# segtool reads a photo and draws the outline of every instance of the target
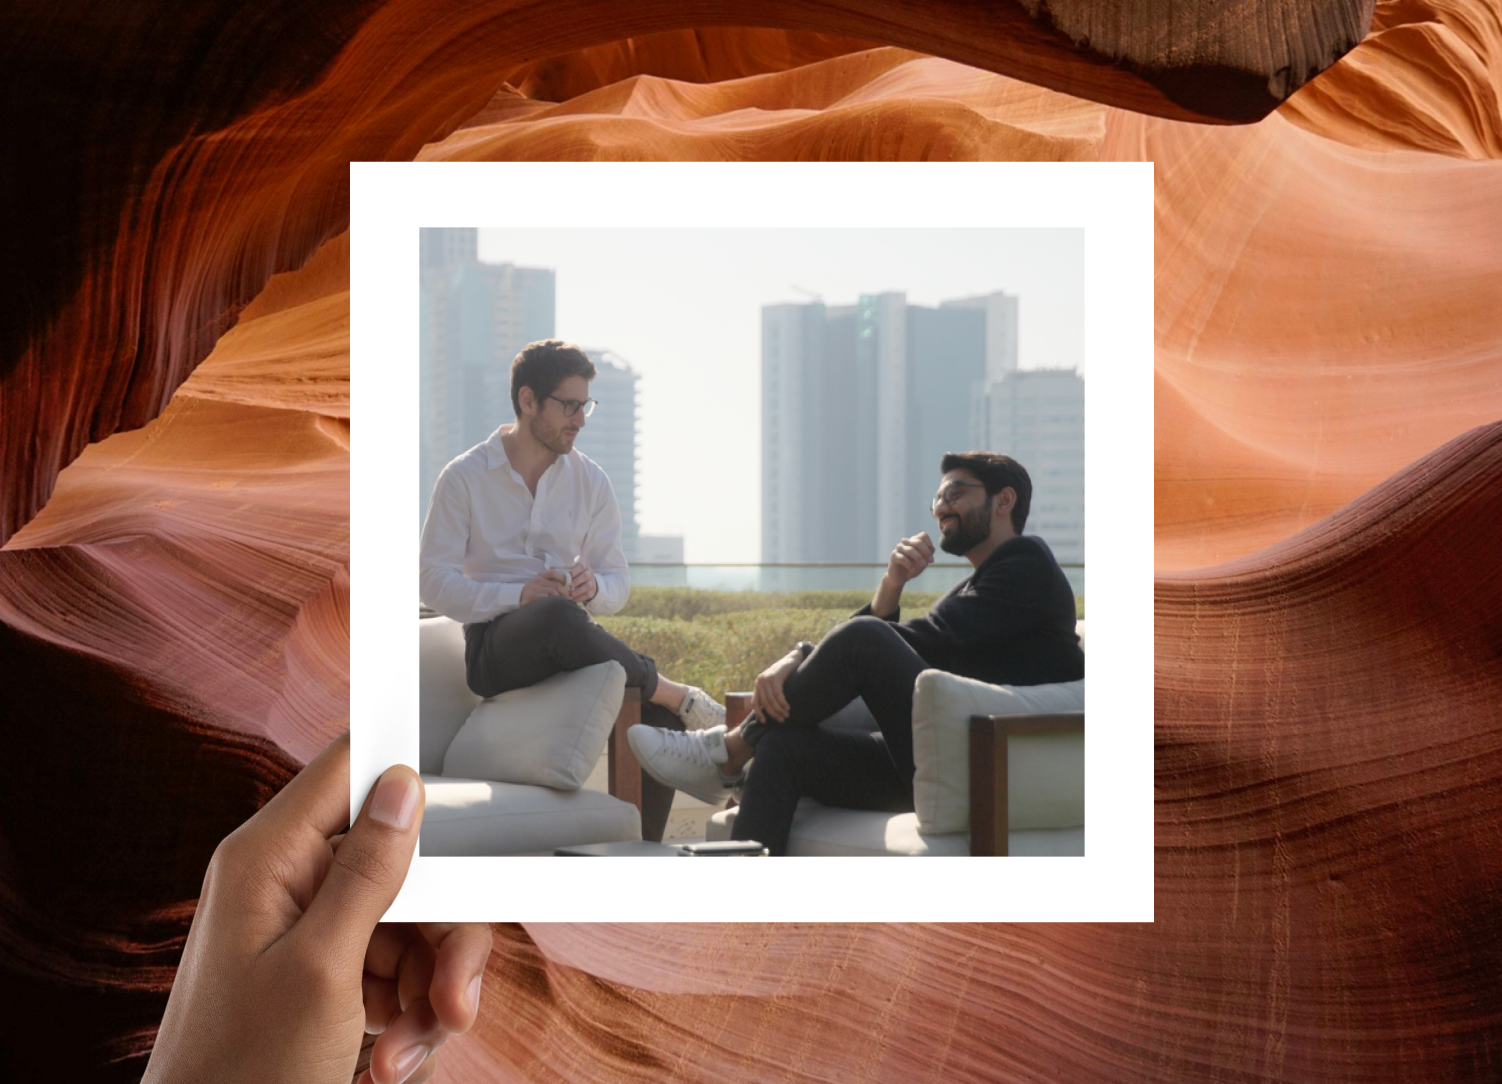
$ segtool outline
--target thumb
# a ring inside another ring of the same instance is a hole
[[[411,767],[398,764],[387,769],[377,780],[360,813],[333,855],[331,867],[298,926],[299,934],[357,963],[363,959],[374,928],[395,899],[405,879],[417,841],[425,800],[423,784]]]

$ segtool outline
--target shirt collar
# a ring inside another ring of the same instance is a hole
[[[486,461],[487,469],[493,470],[503,466],[510,468],[509,460],[505,452],[502,436],[503,425],[494,432],[481,447]],[[575,451],[571,450],[567,455],[562,455],[548,468],[549,472],[559,463],[573,455]]]
[[[493,470],[504,465],[509,467],[509,461],[505,453],[502,436],[503,425],[494,432],[482,446],[488,469]]]

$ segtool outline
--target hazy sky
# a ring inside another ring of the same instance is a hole
[[[816,293],[829,306],[853,304],[862,293],[904,291],[910,304],[933,306],[941,301],[1002,290],[1019,297],[1021,368],[1074,368],[1083,372],[1084,238],[1083,229],[567,229],[481,229],[478,253],[483,261],[556,270],[556,335],[588,349],[611,349],[639,373],[638,519],[643,534],[684,534],[686,560],[692,563],[758,562],[760,555],[760,309],[765,304],[810,301]],[[956,405],[956,425],[965,425],[963,404]]]

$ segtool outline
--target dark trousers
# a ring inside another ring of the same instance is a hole
[[[784,855],[795,809],[800,797],[810,797],[828,806],[890,812],[912,812],[914,775],[912,709],[914,682],[927,665],[886,620],[862,615],[833,628],[783,686],[790,713],[781,725],[751,716],[742,728],[742,736],[755,750],[755,759],[747,778],[735,824],[736,837],[764,843],[772,855]],[[880,727],[879,733],[819,729],[817,725],[858,697],[863,699]]]
[[[618,661],[626,671],[626,686],[642,689],[641,719],[645,724],[682,731],[683,723],[674,712],[646,700],[657,690],[658,676],[654,660],[633,650],[595,623],[584,609],[568,599],[556,596],[539,599],[489,621],[464,626],[466,645],[466,680],[473,693],[486,698],[538,683],[562,671],[571,671],[609,660]],[[642,772],[642,838],[661,841],[675,792]]]

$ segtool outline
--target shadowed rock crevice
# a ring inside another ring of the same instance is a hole
[[[799,0],[689,0],[646,7],[580,0],[567,12],[514,0],[485,3],[341,0],[331,5],[204,3],[188,8],[134,5],[92,35],[90,10],[75,2],[12,12],[0,56],[0,117],[12,138],[0,225],[16,253],[0,276],[0,292],[14,300],[14,318],[0,323],[0,414],[31,421],[0,433],[8,484],[0,495],[0,545],[29,520],[49,499],[57,473],[90,443],[150,421],[274,273],[300,267],[320,244],[347,227],[347,162],[413,158],[422,144],[446,136],[490,101],[507,71],[537,58],[655,33],[747,25],[900,45],[1113,105],[1187,120],[1244,122],[1277,105],[1276,93],[1256,106],[1242,90],[1247,70],[1274,81],[1286,55],[1335,57],[1353,42],[1345,18],[1285,18],[1293,0],[1241,0],[1256,20],[1169,22],[1171,78],[1161,86],[1143,75],[1157,64],[1159,16],[1182,7],[1160,0],[1110,20],[1119,37],[1097,31],[1073,39],[1051,27],[1059,6],[1029,14],[1016,0],[948,0],[804,3]],[[875,153],[945,156],[950,144],[938,138]],[[1348,12],[1354,0],[1319,0],[1314,12]],[[539,73],[533,79],[557,92],[571,84]],[[1248,56],[1264,58],[1266,71],[1245,67]]]

